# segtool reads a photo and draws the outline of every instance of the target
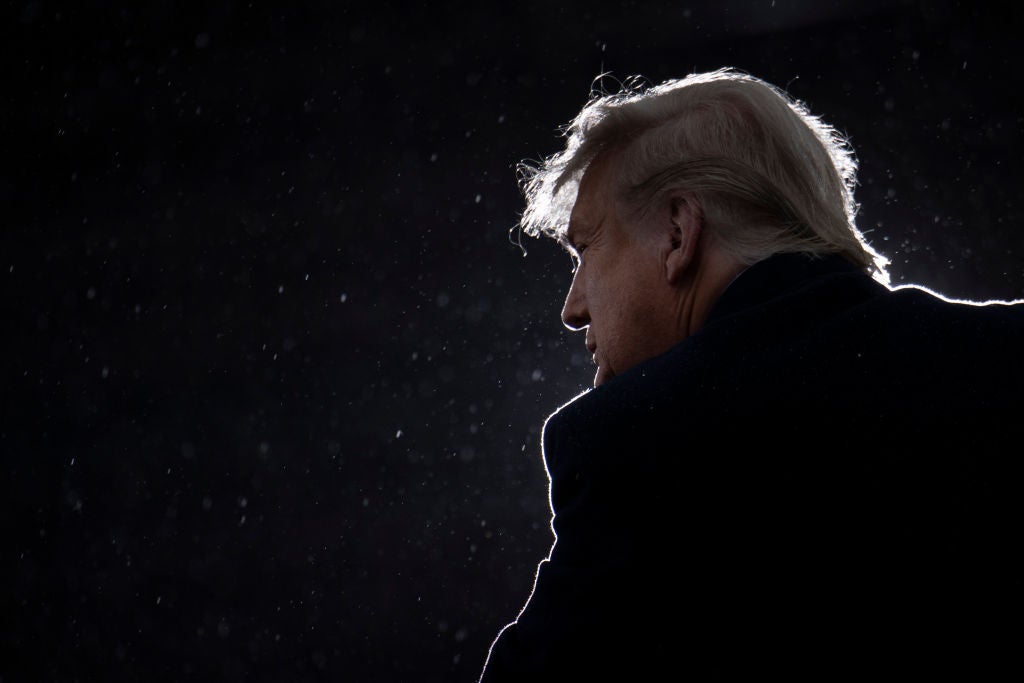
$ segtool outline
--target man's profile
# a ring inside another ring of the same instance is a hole
[[[723,679],[766,674],[809,680],[975,674],[1016,667],[1024,567],[1021,562],[1021,470],[1024,309],[1013,302],[956,303],[920,287],[890,287],[886,260],[856,227],[856,159],[845,138],[780,89],[737,70],[723,69],[649,87],[628,87],[616,94],[594,95],[566,130],[566,149],[536,166],[525,167],[523,231],[556,239],[572,253],[576,265],[561,317],[567,328],[580,331],[597,367],[593,387],[557,410],[545,423],[541,446],[549,478],[554,544],[537,569],[534,588],[518,617],[497,634],[480,681]]]

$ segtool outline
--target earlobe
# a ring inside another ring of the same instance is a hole
[[[669,283],[674,285],[679,283],[693,262],[703,225],[702,212],[696,198],[691,195],[673,195],[670,199],[669,209],[670,249],[666,257],[666,276]]]

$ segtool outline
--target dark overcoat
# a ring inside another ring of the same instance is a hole
[[[550,488],[554,545],[538,568],[534,589],[518,619],[497,635],[481,679],[485,683],[508,681],[725,680],[770,675],[786,680],[901,679],[968,674],[973,681],[994,671],[1024,681],[1022,458],[1024,454],[1024,306],[956,304],[918,287],[887,289],[838,256],[816,259],[788,253],[748,267],[726,290],[699,331],[669,351],[572,400],[547,419],[542,441]]]

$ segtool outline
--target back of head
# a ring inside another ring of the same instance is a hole
[[[562,241],[581,178],[590,163],[603,152],[616,151],[616,198],[623,210],[641,218],[665,193],[686,192],[698,197],[707,234],[742,263],[752,264],[776,253],[799,252],[815,255],[839,253],[887,285],[886,258],[874,251],[854,225],[858,207],[853,197],[857,162],[847,142],[839,133],[775,86],[733,69],[722,69],[648,87],[630,81],[617,93],[596,93],[565,130],[566,149],[536,165],[520,164],[521,180],[528,203],[519,226],[530,235],[546,234]]]

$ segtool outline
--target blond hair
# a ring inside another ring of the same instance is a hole
[[[670,192],[690,192],[700,201],[706,230],[731,254],[748,265],[780,252],[801,252],[813,255],[839,253],[888,285],[887,258],[874,251],[854,223],[859,208],[853,197],[858,163],[846,138],[780,89],[764,81],[729,67],[647,87],[638,79],[629,79],[616,94],[597,91],[562,133],[567,140],[564,150],[538,163],[520,163],[520,181],[527,203],[518,227],[533,237],[543,233],[562,242],[581,179],[589,164],[604,151],[616,150],[615,183],[619,205],[642,216],[659,198]]]

